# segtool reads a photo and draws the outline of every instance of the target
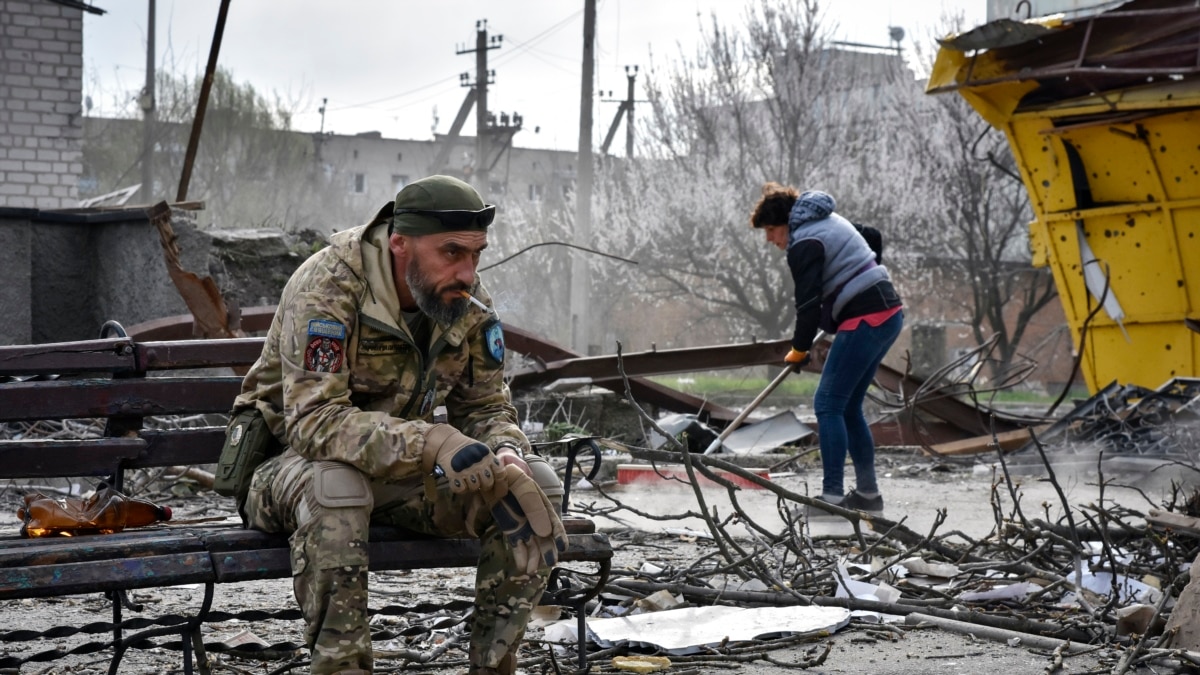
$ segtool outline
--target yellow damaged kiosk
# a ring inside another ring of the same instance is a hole
[[[1023,21],[1001,20],[943,39],[926,93],[958,92],[991,125],[1006,134],[1037,219],[1029,225],[1035,266],[1051,266],[1088,388],[1093,394],[1114,381],[1156,389],[1173,378],[1200,376],[1200,165],[1200,7],[1193,0],[1136,0],[1124,3],[1103,2],[1108,11],[1086,10]]]

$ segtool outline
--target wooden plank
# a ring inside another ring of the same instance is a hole
[[[212,464],[217,462],[224,442],[226,429],[222,426],[203,427],[163,430],[143,430],[138,434],[146,443],[146,447],[142,454],[126,463],[123,468],[130,469],[171,466],[190,466],[200,464]]]
[[[219,526],[173,530],[167,527],[69,539],[40,539],[0,540],[0,599],[34,598],[121,589],[145,588],[211,581],[229,582],[290,577],[290,555],[287,536],[242,529],[235,526]],[[371,535],[377,539],[370,544],[370,570],[386,570],[476,566],[480,552],[478,540],[414,538],[412,534],[398,528],[375,527]],[[599,562],[612,559],[613,551],[605,534],[585,531],[595,528],[590,519],[566,518],[570,528],[584,533],[570,534],[568,550],[560,556],[562,562]]]
[[[23,345],[0,346],[0,376],[77,373],[114,372],[132,372],[136,370],[132,339],[124,338]]]
[[[480,553],[479,541],[472,539],[425,539],[421,540],[373,541],[369,544],[369,568],[373,571],[477,566]],[[216,579],[221,583],[278,578],[290,576],[290,555],[286,544],[272,548],[255,548],[214,552],[212,556]],[[569,535],[568,550],[561,555],[561,562],[598,562],[611,559],[613,554],[606,535],[596,533]]]
[[[611,560],[613,556],[613,551],[607,535],[600,533],[593,533],[589,534],[578,534],[568,535],[569,541],[568,549],[560,555],[560,562],[597,562],[605,560]]]
[[[203,540],[205,548],[213,553],[274,547],[288,548],[288,535],[280,533],[269,533],[233,526],[206,527],[196,534]],[[368,537],[371,542],[405,541],[422,543],[444,541],[440,538],[413,532],[399,527],[377,525],[370,527]],[[595,533],[595,523],[589,519],[570,515],[562,518],[565,531],[570,535],[590,535]]]
[[[939,456],[958,456],[990,453],[994,453],[998,446],[1004,453],[1023,447],[1032,440],[1030,427],[1011,431],[1001,432],[994,435],[989,434],[930,446],[932,453]],[[1049,425],[1041,425],[1031,429],[1036,433],[1040,433],[1049,427]]]
[[[228,411],[241,388],[242,378],[234,376],[184,377],[64,380],[0,383],[0,421],[31,421],[36,420],[207,413],[223,413]]]
[[[108,476],[119,468],[130,469],[216,463],[225,437],[225,427],[210,426],[167,430],[144,430],[135,438],[56,439],[52,440],[33,439],[0,441],[0,473],[5,478],[36,478],[90,476]]]
[[[0,470],[5,478],[28,478],[106,476],[111,475],[121,464],[138,458],[146,447],[146,442],[138,438],[98,438],[74,440],[36,440],[0,441]]]
[[[1158,530],[1171,530],[1195,536],[1200,536],[1200,518],[1172,512],[1166,512],[1155,509],[1150,509],[1145,519],[1149,526]]]
[[[166,536],[183,537],[191,537],[198,540],[198,531],[208,530],[210,526],[195,528],[184,526],[162,524],[153,526],[129,529],[122,532],[108,535],[101,535],[95,540],[120,540],[131,543],[144,538],[153,538]],[[66,538],[51,540],[43,538],[26,538],[15,535],[0,537],[0,549],[14,549],[45,546],[48,541],[59,541],[69,546],[73,541],[83,541]]]
[[[159,370],[237,366],[245,366],[253,364],[261,354],[265,340],[260,337],[224,339],[168,341],[136,343],[138,362],[144,370]]]
[[[211,581],[215,578],[209,555],[205,552],[190,552],[177,554],[141,557],[30,567],[0,568],[0,599],[46,597],[124,589],[150,588]]]
[[[167,529],[155,529],[150,536],[127,537],[122,533],[110,535],[92,535],[67,538],[63,537],[28,539],[30,545],[18,547],[8,547],[6,542],[0,545],[0,568],[57,565],[127,558],[158,556],[203,551],[204,547],[200,540],[191,536],[182,536]]]
[[[261,353],[264,341],[261,337],[226,339],[135,342],[129,338],[112,338],[69,342],[0,346],[0,376],[83,374],[100,373],[135,373],[148,371],[249,365],[255,362]]]

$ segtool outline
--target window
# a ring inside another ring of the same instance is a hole
[[[543,185],[539,184],[529,184],[529,201],[536,202],[541,201],[543,197]]]
[[[392,174],[393,191],[397,193],[409,183],[409,175]]]
[[[361,194],[365,192],[365,174],[359,173],[355,173],[353,180],[353,192],[357,194]]]

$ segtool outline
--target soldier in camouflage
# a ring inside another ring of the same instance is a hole
[[[256,468],[243,510],[248,526],[267,532],[289,532],[295,594],[306,622],[306,640],[312,652],[311,673],[370,673],[373,653],[367,619],[368,525],[395,525],[436,536],[479,536],[481,545],[469,650],[471,674],[512,673],[525,626],[567,541],[554,508],[530,475],[522,456],[529,448],[503,378],[504,338],[489,296],[475,272],[495,213],[468,184],[447,176],[431,176],[408,185],[367,224],[335,234],[330,245],[304,262],[285,286],[261,356],[246,376],[234,410],[257,407],[285,451]],[[434,408],[445,405],[447,424],[433,423]],[[471,304],[468,294],[488,309]]]

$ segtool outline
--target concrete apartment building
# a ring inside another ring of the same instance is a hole
[[[82,13],[77,3],[46,0],[0,0],[0,206],[39,208],[74,207],[77,202],[77,184],[81,169]]]
[[[475,170],[475,138],[468,135],[455,138],[443,166],[436,166],[436,160],[448,138],[439,134],[437,140],[427,141],[384,138],[377,131],[353,135],[313,135],[314,151],[327,176],[344,185],[352,203],[366,209],[391,199],[406,183],[434,173],[453,175],[475,184],[487,200],[504,206],[520,201],[558,206],[573,187],[576,174],[575,152],[508,147],[499,152],[487,175],[487,185],[481,185]]]

